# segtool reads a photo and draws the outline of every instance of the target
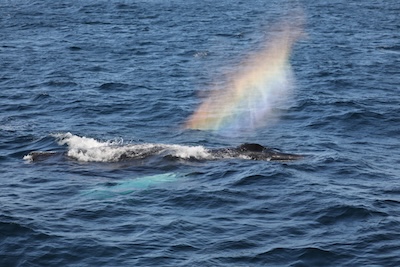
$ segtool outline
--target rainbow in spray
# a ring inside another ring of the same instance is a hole
[[[238,133],[255,129],[255,128],[264,127],[268,124],[276,120],[277,114],[274,110],[287,99],[293,86],[293,77],[289,61],[290,52],[294,42],[298,39],[301,34],[301,30],[297,27],[291,26],[287,24],[275,31],[275,34],[269,38],[269,41],[263,49],[248,58],[240,68],[240,70],[231,77],[224,88],[214,89],[193,114],[186,122],[185,127],[189,129],[210,130],[233,133]]]

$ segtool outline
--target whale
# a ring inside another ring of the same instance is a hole
[[[288,153],[283,153],[277,149],[266,147],[256,143],[245,143],[237,147],[231,148],[224,148],[211,150],[211,154],[212,153],[216,155],[220,155],[223,157],[229,156],[235,158],[245,158],[253,160],[276,161],[290,161],[303,159],[304,155]]]
[[[199,160],[197,161],[208,160],[235,159],[266,161],[291,161],[303,159],[304,155],[289,153],[284,153],[277,149],[268,147],[255,143],[245,143],[235,147],[211,148],[208,149],[201,146],[194,147],[190,146],[156,144],[136,145],[96,147],[91,149],[83,148],[77,151],[33,151],[24,157],[25,160],[32,161],[42,161],[52,159],[59,159],[64,157],[81,161],[80,156],[84,156],[84,161],[118,162],[142,159],[153,157],[160,157],[172,160]],[[105,158],[100,156],[102,153],[108,156]],[[90,158],[91,155],[96,155],[96,157]]]

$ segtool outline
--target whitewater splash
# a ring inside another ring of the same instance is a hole
[[[213,159],[214,157],[207,149],[201,146],[190,146],[163,144],[153,144],[149,143],[137,144],[125,144],[121,141],[106,141],[102,142],[92,138],[78,136],[68,132],[66,133],[53,134],[59,145],[67,145],[68,147],[67,156],[82,162],[117,162],[126,159],[140,159],[155,155],[167,156],[184,159]],[[39,157],[43,157],[51,156],[55,152],[50,151],[48,152],[35,152],[36,154],[31,153],[25,156],[24,159],[30,161],[34,160],[34,156]]]
[[[293,76],[289,62],[289,58],[292,46],[301,35],[302,31],[299,26],[295,26],[285,23],[285,25],[277,30],[275,35],[271,37],[268,43],[263,50],[249,57],[249,58],[235,75],[230,78],[225,88],[212,90],[210,94],[187,121],[184,127],[189,129],[212,130],[233,134],[244,131],[248,131],[256,128],[263,127],[277,118],[277,114],[274,110],[282,104],[287,98],[292,90],[294,81]]]

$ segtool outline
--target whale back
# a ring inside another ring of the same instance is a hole
[[[262,152],[267,149],[263,146],[259,144],[253,143],[246,143],[241,145],[237,148],[239,151],[256,152]]]

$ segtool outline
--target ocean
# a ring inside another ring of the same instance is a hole
[[[378,266],[400,266],[400,3],[396,0],[237,1],[87,0],[0,0],[0,266]],[[255,143],[281,152],[302,155],[301,159],[288,161],[256,160],[242,151],[237,155],[217,156],[212,151],[225,151],[245,143]]]

